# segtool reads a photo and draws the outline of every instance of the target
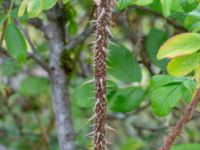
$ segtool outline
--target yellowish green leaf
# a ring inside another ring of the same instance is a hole
[[[183,76],[188,74],[194,70],[199,63],[200,55],[199,53],[193,53],[193,54],[182,56],[175,58],[168,63],[167,69],[169,73],[170,74],[174,76]]]
[[[20,17],[24,15],[27,5],[27,0],[23,0],[19,8],[18,15]]]
[[[47,10],[53,7],[57,2],[57,0],[42,0],[42,4],[43,10]]]
[[[182,56],[186,55],[191,54],[199,50],[200,48],[200,35],[196,33],[184,33],[175,36],[166,41],[160,48],[157,57],[158,59],[169,58],[173,58],[178,56]]]
[[[28,7],[27,10],[29,18],[33,18],[39,16],[40,12],[41,14],[42,8],[42,0],[32,0],[28,3]]]

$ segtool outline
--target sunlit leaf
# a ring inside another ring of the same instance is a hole
[[[193,53],[193,54],[182,56],[172,59],[168,64],[167,69],[169,73],[170,74],[174,76],[182,76],[186,75],[194,70],[199,63],[200,65],[200,54],[198,53]]]
[[[196,33],[184,33],[175,36],[166,41],[160,48],[157,57],[158,59],[169,58],[175,58],[173,57],[181,56],[193,53],[199,50],[200,49],[200,45],[199,43],[200,39],[200,35]]]
[[[135,2],[132,4],[140,5],[138,6],[143,6],[151,4],[154,0],[132,0]]]
[[[118,10],[122,10],[133,4],[133,0],[118,0],[117,3],[117,8]]]
[[[40,0],[30,0],[32,1],[28,2],[28,7],[27,9],[28,15],[31,19],[32,18],[39,16],[39,15],[42,11],[42,1]]]
[[[27,0],[23,0],[19,8],[18,13],[19,18],[20,17],[24,15],[27,5]]]
[[[47,10],[53,7],[57,2],[57,0],[42,0],[42,6],[43,10]]]
[[[161,0],[162,8],[164,16],[166,17],[170,16],[171,12],[171,8],[173,3],[173,0]]]
[[[191,31],[196,32],[198,32],[200,29],[200,10],[198,9],[199,10],[195,10],[189,13],[188,14],[184,21],[184,26]]]
[[[65,4],[71,1],[69,0],[63,0],[64,5]]]

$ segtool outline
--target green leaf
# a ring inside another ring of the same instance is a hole
[[[16,74],[21,68],[19,64],[15,61],[12,59],[5,59],[4,58],[3,63],[1,71],[2,69],[2,75],[7,76],[11,76]]]
[[[87,81],[86,81],[81,84],[76,87],[78,88],[75,88],[73,95],[73,103],[78,106],[82,108],[90,108],[94,105],[95,99],[94,86],[94,82],[91,80]],[[110,80],[108,80],[107,83],[107,99],[110,100],[110,99],[116,91],[117,89],[117,85],[113,82]]]
[[[193,53],[199,50],[200,49],[200,45],[199,43],[200,39],[200,35],[196,33],[184,33],[175,36],[171,38],[164,43],[159,50],[157,57],[158,59],[169,58],[173,58],[179,56],[181,56]]]
[[[109,106],[112,111],[119,112],[128,112],[132,111],[138,107],[144,98],[145,94],[143,89],[140,87],[130,87],[126,88],[123,88],[119,89],[115,95],[114,95],[110,101]]]
[[[73,20],[72,20],[69,22],[68,29],[70,35],[75,35],[78,29],[78,27],[75,21]]]
[[[134,4],[141,6],[145,6],[150,4],[155,0],[134,0]]]
[[[43,8],[42,6],[43,10],[47,10],[53,7],[57,2],[57,0],[42,0],[42,4]]]
[[[36,96],[44,94],[48,94],[50,92],[49,83],[47,79],[46,78],[38,77],[29,77],[25,78],[25,79],[21,81],[20,86],[20,91],[23,95],[28,96]]]
[[[191,102],[194,92],[196,88],[196,82],[193,80],[186,80],[183,82],[183,86],[186,86],[184,87],[188,90],[187,91],[182,97],[187,103]]]
[[[133,4],[133,0],[118,0],[117,3],[117,8],[118,10],[122,10],[128,7],[129,6],[130,6]]]
[[[141,69],[137,61],[133,56],[133,55],[128,49],[121,45],[114,44],[110,44],[108,47],[110,55],[108,57],[108,73],[118,79],[125,82],[131,82],[140,81],[141,79]]]
[[[180,5],[183,9],[185,12],[190,12],[195,9],[198,5],[198,1],[196,0],[181,0],[181,4]]]
[[[166,17],[170,16],[171,12],[171,8],[173,3],[173,0],[161,0],[161,3],[164,16]]]
[[[1,15],[0,18],[0,29],[6,20],[7,18],[7,16],[5,15]]]
[[[69,0],[63,0],[63,4],[69,3],[71,1]]]
[[[177,145],[173,146],[170,150],[200,150],[200,144],[190,143],[189,144],[185,144]]]
[[[156,90],[157,89],[165,85],[172,83],[180,83],[186,80],[186,78],[180,78],[179,76],[179,78],[167,75],[156,75],[152,77],[150,85],[150,91]]]
[[[183,76],[188,74],[194,70],[199,63],[200,65],[200,53],[193,53],[193,54],[182,56],[172,59],[168,64],[167,69],[169,73],[170,74],[174,76]]]
[[[19,8],[18,13],[19,18],[20,17],[24,15],[27,5],[27,0],[23,0]]]
[[[27,48],[25,40],[22,34],[18,28],[14,24],[10,24],[6,27],[5,34],[5,39],[9,54],[18,61],[21,62],[25,62],[26,60],[26,54]]]
[[[196,32],[198,32],[200,29],[200,9],[196,9],[198,10],[195,10],[189,13],[185,19],[184,22],[184,26],[191,31]]]
[[[31,0],[28,4],[28,6],[27,10],[29,18],[33,18],[39,16],[39,15],[42,11],[43,7],[42,9],[42,1],[40,0]]]
[[[141,150],[144,145],[143,141],[136,139],[138,138],[134,138],[130,137],[132,138],[125,139],[123,144],[121,145],[120,150]]]
[[[94,100],[95,95],[94,90],[94,83],[91,81],[87,81],[85,82],[80,85],[78,85],[73,94],[73,103],[78,106],[82,108],[91,108],[93,106],[95,99]]]
[[[195,89],[195,84],[193,80],[190,80],[186,78],[176,78],[171,76],[163,75],[157,75],[152,78],[150,88],[150,95],[151,103],[154,113],[159,116],[164,116],[168,115],[171,111],[177,104],[182,97],[186,102],[190,102],[192,98],[193,93]]]
[[[165,69],[168,62],[168,60],[166,59],[161,61],[156,58],[156,56],[160,47],[167,39],[168,38],[166,33],[160,30],[153,28],[150,32],[148,36],[145,44],[146,46],[146,50],[149,57],[153,63],[159,67],[164,70]]]
[[[180,84],[170,84],[172,85],[167,85],[157,89],[153,91],[150,95],[151,99],[151,103],[154,113],[159,116],[164,116],[168,115],[173,107],[175,107],[178,102],[183,94],[184,94],[186,89]]]

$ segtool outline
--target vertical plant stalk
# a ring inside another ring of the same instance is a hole
[[[186,123],[189,122],[195,112],[197,106],[200,101],[200,88],[198,89],[197,90],[195,96],[193,98],[192,102],[188,105],[183,114],[172,130],[172,131],[167,138],[165,142],[161,148],[158,150],[169,150],[172,145],[177,137],[178,136],[180,135],[183,128]]]
[[[72,124],[70,100],[69,94],[67,89],[66,84],[67,77],[62,67],[61,66],[61,56],[64,50],[65,35],[65,31],[64,24],[62,7],[59,5],[57,5],[49,11],[47,13],[48,18],[49,22],[48,25],[46,25],[44,29],[45,35],[47,37],[50,49],[51,49],[50,58],[50,78],[52,89],[53,102],[53,106],[55,114],[56,124],[57,135],[60,147],[61,150],[74,150],[76,149],[75,144],[75,132],[74,132]]]
[[[95,36],[96,34],[96,40],[94,44],[93,55],[94,53],[94,66],[95,86],[95,97],[96,101],[95,106],[95,115],[94,134],[94,150],[105,150],[106,148],[106,130],[105,132],[106,124],[106,56],[107,50],[106,50],[108,38],[110,21],[111,21],[111,6],[112,0],[95,0],[97,6],[96,15],[96,31]]]

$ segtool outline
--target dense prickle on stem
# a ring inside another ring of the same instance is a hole
[[[105,130],[106,120],[106,53],[107,41],[109,32],[108,29],[111,19],[111,0],[95,0],[96,6],[97,4],[96,19],[96,34],[95,32],[96,37],[96,41],[95,41],[93,50],[94,56],[94,65],[95,85],[95,90],[96,94],[95,96],[96,100],[95,109],[95,115],[94,138],[94,150],[105,150],[106,148]]]

